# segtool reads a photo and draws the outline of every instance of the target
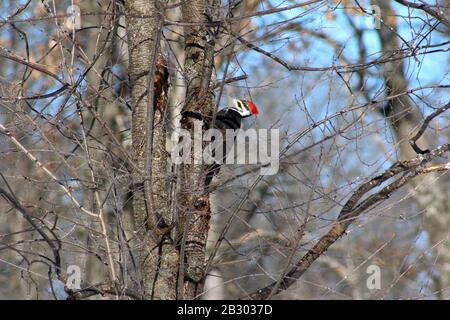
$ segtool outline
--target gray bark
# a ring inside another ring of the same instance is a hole
[[[186,265],[180,266],[180,273],[186,276],[186,280],[180,294],[183,298],[192,299],[202,291],[205,278],[205,260],[206,242],[208,235],[210,215],[210,204],[209,195],[204,192],[204,165],[189,164],[182,166],[180,171],[181,185],[181,191],[180,198],[183,209],[180,213],[182,224],[180,232],[182,236],[181,248],[185,255]],[[185,73],[187,84],[185,110],[196,111],[208,116],[212,115],[214,110],[213,95],[209,88],[214,62],[214,55],[215,37],[214,30],[201,26],[187,26],[185,30]],[[190,22],[206,22],[215,18],[221,1],[215,0],[196,0],[183,2],[182,9],[183,20]],[[195,120],[190,119],[182,122],[182,127],[192,131]]]
[[[160,227],[162,222],[160,218],[169,223],[167,196],[167,155],[165,149],[165,112],[163,108],[154,108],[159,101],[151,94],[155,91],[154,80],[156,69],[157,55],[159,51],[159,38],[162,26],[162,18],[159,13],[161,4],[157,1],[134,0],[127,2],[127,28],[129,52],[129,74],[131,83],[132,117],[132,135],[133,161],[139,170],[135,169],[133,173],[133,206],[136,229],[140,242],[140,265],[142,273],[143,294],[146,299],[176,299],[176,274],[178,262],[178,253],[172,244],[166,241]],[[139,18],[138,15],[151,15],[153,18]]]

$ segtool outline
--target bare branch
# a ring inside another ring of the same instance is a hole
[[[328,232],[317,241],[313,248],[309,250],[290,272],[286,274],[279,285],[277,292],[272,292],[279,282],[275,282],[242,298],[249,299],[262,300],[287,289],[293,284],[307,271],[314,261],[318,259],[328,248],[344,235],[349,225],[353,222],[363,213],[378,203],[386,199],[395,191],[402,187],[413,178],[421,174],[437,171],[448,170],[448,164],[442,166],[426,167],[429,162],[447,152],[450,151],[450,144],[444,144],[430,152],[425,157],[421,155],[411,160],[395,164],[389,169],[381,175],[374,178],[360,186],[353,194],[343,207],[337,221]],[[369,191],[379,186],[384,182],[399,175],[401,176],[374,194],[369,196],[364,200],[359,202],[362,197]]]
[[[427,13],[435,18],[439,21],[447,26],[447,28],[450,28],[450,21],[445,17],[444,12],[441,11],[441,12],[433,10],[430,5],[427,4],[422,2],[420,4],[404,0],[394,0],[397,2],[405,6],[421,10]]]

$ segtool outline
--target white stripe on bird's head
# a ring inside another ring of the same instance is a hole
[[[252,113],[248,105],[248,103],[246,100],[236,99],[238,98],[233,98],[232,101],[232,106],[229,108],[238,112],[242,118],[247,117],[252,115]]]

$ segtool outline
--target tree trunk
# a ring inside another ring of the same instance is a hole
[[[209,195],[205,193],[205,187],[204,183],[205,177],[204,166],[193,162],[195,155],[192,151],[191,164],[187,164],[181,167],[180,173],[181,183],[181,191],[180,198],[182,211],[180,213],[182,224],[182,236],[181,249],[185,255],[185,266],[181,266],[180,270],[185,276],[184,286],[179,298],[192,299],[202,292],[205,278],[205,255],[206,243],[208,235],[210,215],[210,206]],[[187,84],[185,110],[196,111],[204,115],[211,116],[214,111],[213,95],[209,88],[214,64],[214,57],[215,35],[214,28],[208,28],[204,26],[187,26],[185,30],[185,73]],[[194,0],[183,2],[182,9],[183,20],[187,22],[204,22],[213,21],[217,17],[220,0]],[[182,123],[182,127],[193,133],[194,122],[199,120],[185,119]]]
[[[127,1],[127,27],[129,54],[129,73],[131,85],[132,119],[132,136],[133,160],[136,168],[133,168],[133,207],[137,234],[140,241],[139,248],[144,298],[149,299],[175,299],[178,259],[178,253],[174,246],[164,233],[164,228],[171,223],[168,210],[167,167],[167,154],[165,150],[166,126],[165,108],[167,93],[159,88],[161,77],[164,73],[164,63],[162,58],[158,58],[160,33],[162,28],[161,5],[158,1],[138,0]],[[151,18],[140,18],[139,15],[151,16]]]

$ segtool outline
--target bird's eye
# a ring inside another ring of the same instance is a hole
[[[237,106],[240,111],[244,111],[244,107],[242,102],[238,100],[237,101]]]

